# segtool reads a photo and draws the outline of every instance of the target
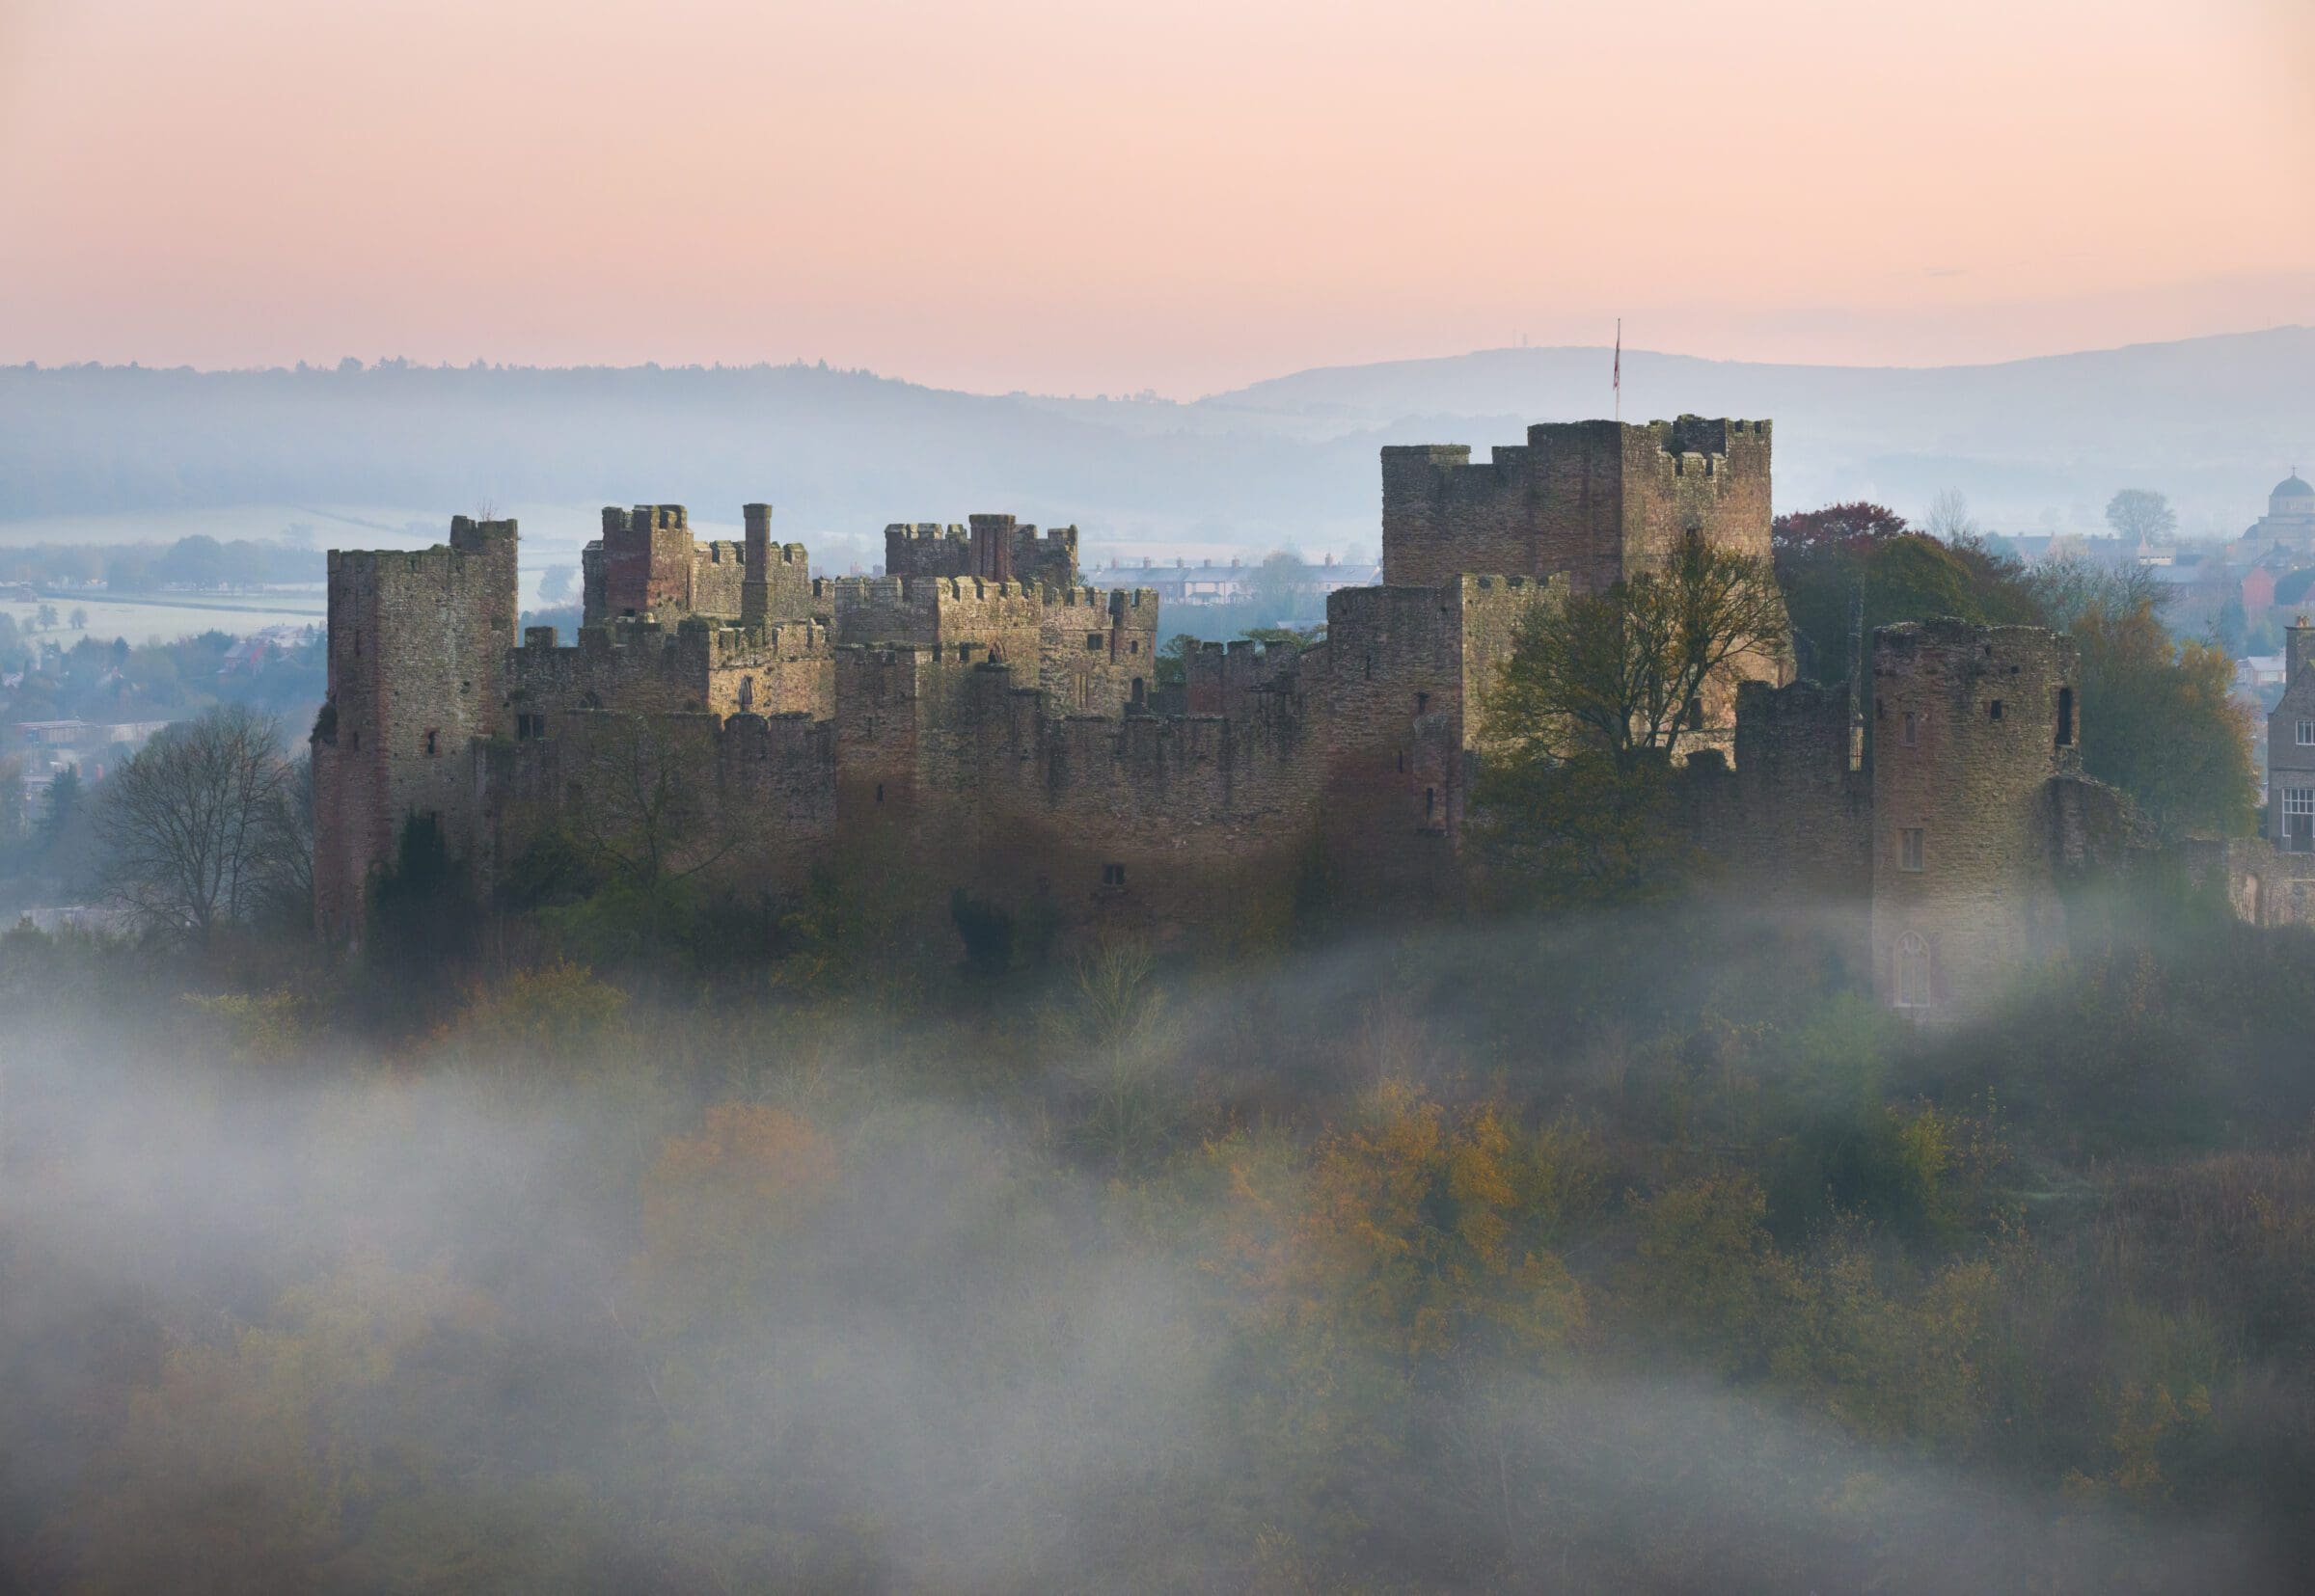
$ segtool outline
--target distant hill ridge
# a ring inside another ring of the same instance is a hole
[[[1607,415],[1609,350],[1520,348],[1296,372],[1188,403],[971,394],[825,366],[556,368],[404,365],[221,372],[138,367],[0,367],[0,518],[308,501],[470,508],[480,500],[622,502],[682,500],[730,517],[743,500],[770,495],[780,506],[782,535],[868,534],[891,520],[952,519],[981,508],[1079,524],[1089,541],[1180,539],[1265,548],[1290,540],[1323,549],[1375,538],[1377,446],[1397,442],[1517,443],[1527,422]],[[1986,523],[2013,532],[2092,525],[2115,487],[2149,486],[2171,494],[2189,532],[2241,530],[2287,466],[2315,459],[2315,328],[2292,327],[1970,366],[1848,367],[1718,361],[1626,349],[1623,414],[1636,419],[1686,411],[1775,419],[1780,507],[1869,496],[1918,513],[1941,488],[1958,487]]]

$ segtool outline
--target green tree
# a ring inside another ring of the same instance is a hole
[[[1487,699],[1490,738],[1478,794],[1486,833],[1530,884],[1550,900],[1646,899],[1675,888],[1695,863],[1688,850],[1673,843],[1671,767],[1689,744],[1707,734],[1706,701],[1727,697],[1752,665],[1783,660],[1787,645],[1785,608],[1768,564],[1691,536],[1662,570],[1620,581],[1605,591],[1533,609],[1523,621],[1502,675]]]
[[[13,851],[27,838],[30,830],[30,812],[21,758],[12,755],[0,759],[0,851]]]
[[[1669,760],[1706,730],[1703,704],[1708,691],[1730,691],[1749,662],[1780,662],[1786,652],[1788,624],[1784,602],[1767,563],[1690,535],[1660,571],[1620,581],[1603,592],[1530,609],[1487,707],[1496,745],[1488,752],[1508,765],[1559,764],[1594,754],[1626,768],[1654,755]]]
[[[2231,697],[2233,663],[2221,647],[2192,640],[2175,643],[2148,604],[2116,612],[2095,605],[2070,629],[2081,651],[2082,746],[2084,771],[2129,794],[2166,837],[2242,835],[2250,829],[2257,798],[2246,713]]]

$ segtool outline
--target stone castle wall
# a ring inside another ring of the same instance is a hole
[[[514,647],[514,527],[458,522],[449,547],[416,555],[332,555],[331,701],[315,730],[317,901],[325,932],[347,936],[403,815],[432,813],[486,879],[549,828],[584,831],[616,856],[621,826],[657,835],[658,868],[704,870],[734,893],[782,891],[831,858],[880,861],[886,885],[935,921],[960,887],[1050,926],[1117,926],[1166,936],[1321,882],[1339,911],[1399,915],[1459,904],[1474,862],[1459,852],[1475,777],[1494,740],[1488,699],[1525,624],[1546,608],[1650,569],[1689,531],[1751,555],[1767,555],[1769,426],[1684,418],[1673,423],[1541,426],[1482,467],[1461,448],[1384,451],[1386,584],[1330,594],[1326,641],[1310,648],[1198,647],[1158,715],[1157,596],[1076,585],[1074,527],[1042,536],[1006,517],[975,516],[969,528],[888,527],[894,575],[812,581],[803,547],[770,543],[771,505],[748,504],[743,543],[695,543],[679,505],[610,511],[586,563],[589,623],[570,649],[542,628]],[[2080,774],[2072,645],[2047,633],[1940,622],[1886,630],[1874,642],[1872,749],[1864,751],[1847,690],[1778,684],[1768,661],[1721,706],[1683,788],[1692,834],[1741,891],[1851,915],[1878,992],[1928,1015],[1969,1013],[2055,939],[2068,878],[2137,846],[2126,803]],[[671,825],[620,815],[621,793],[671,793]],[[2266,914],[2291,889],[2270,870],[2254,885]],[[639,785],[638,760],[668,778]]]
[[[1044,533],[1010,515],[974,514],[966,527],[934,523],[895,523],[885,527],[885,576],[907,578],[972,577],[988,581],[1017,581],[1032,586],[1068,587],[1077,582],[1077,529],[1073,526]]]
[[[1040,633],[1035,684],[1045,691],[1056,714],[1116,716],[1132,706],[1147,704],[1154,690],[1158,642],[1157,595],[1147,589],[1110,592],[1075,585],[1044,588],[1040,594]]]

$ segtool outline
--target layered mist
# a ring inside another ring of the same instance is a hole
[[[2301,994],[2211,1032],[2193,968],[2149,977],[2136,928],[1975,1034],[1922,1039],[1842,992],[1834,926],[1632,916],[1573,927],[1407,935],[1197,964],[1109,946],[1000,993],[928,985],[744,992],[613,985],[567,964],[513,968],[402,998],[397,1024],[307,981],[233,996],[149,955],[12,934],[0,954],[9,1036],[0,1114],[0,1589],[147,1590],[2285,1588],[2308,1542],[2292,1507],[2315,1455],[2305,1348],[2315,1330],[2315,1164],[2303,1132],[2308,1083],[2251,1055],[2300,1018],[2315,947],[2287,942]],[[2195,1051],[2163,1061],[2050,1047],[2036,1023],[2134,988],[2146,1040]]]

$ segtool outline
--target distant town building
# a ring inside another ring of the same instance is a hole
[[[2277,548],[2298,555],[2315,555],[2315,487],[2300,477],[2295,470],[2271,492],[2268,514],[2246,530],[2243,541],[2261,553]]]
[[[1190,606],[1237,603],[1252,596],[1262,566],[1234,558],[1220,564],[1209,559],[1194,564],[1179,556],[1168,565],[1146,555],[1139,563],[1117,562],[1089,572],[1084,580],[1103,587],[1141,588],[1154,591],[1161,602]],[[1379,579],[1379,565],[1369,561],[1353,562],[1338,561],[1331,554],[1321,560],[1304,564],[1294,585],[1316,599],[1344,588],[1374,585]]]

